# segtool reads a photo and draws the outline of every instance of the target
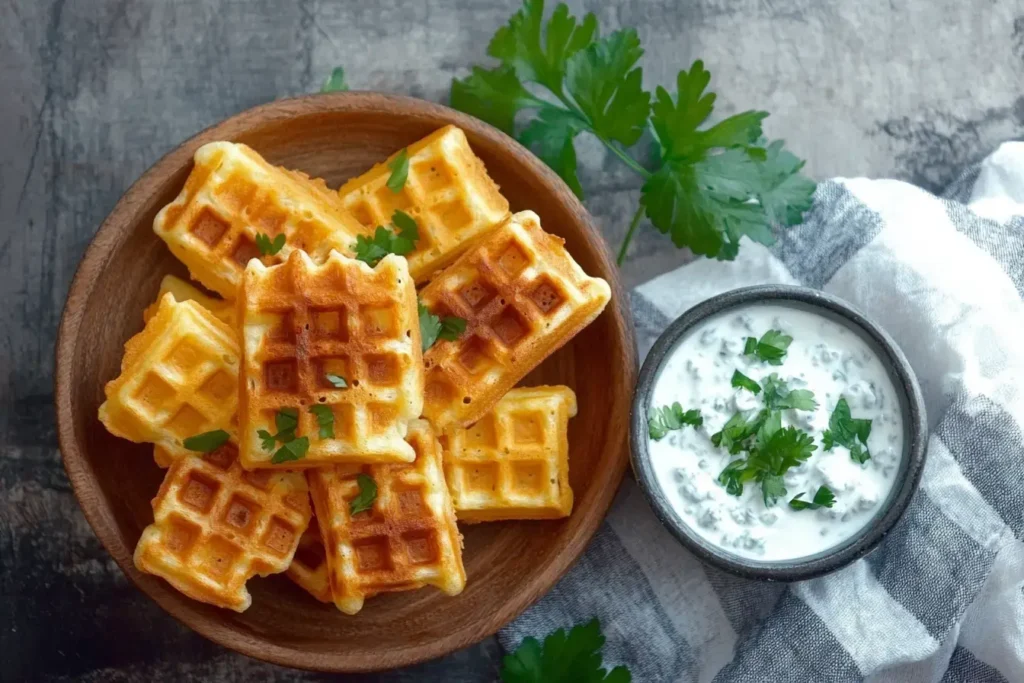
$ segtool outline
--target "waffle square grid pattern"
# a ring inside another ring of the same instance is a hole
[[[463,591],[466,579],[461,552],[461,536],[457,528],[455,514],[444,478],[440,445],[429,423],[419,419],[410,425],[408,438],[416,452],[415,463],[391,465],[348,465],[310,470],[308,475],[312,497],[324,539],[332,593],[336,607],[346,614],[356,614],[361,610],[365,599],[382,592],[413,590],[431,584],[450,596]],[[357,478],[360,473],[368,474],[376,482],[378,494],[371,510],[350,515],[350,503],[359,493]]]
[[[569,483],[568,421],[577,414],[576,396],[570,388],[563,386],[542,386],[514,389],[507,393],[487,415],[470,427],[449,429],[442,438],[446,478],[459,521],[468,523],[512,519],[553,519],[568,516],[572,511],[573,495]]]
[[[242,327],[244,362],[240,413],[241,457],[246,467],[314,467],[345,462],[412,462],[415,451],[404,439],[409,421],[421,415],[423,397],[423,366],[415,287],[404,258],[388,255],[374,268],[334,253],[321,265],[315,265],[305,253],[296,250],[286,263],[268,268],[252,260],[245,274],[238,315]],[[310,445],[304,458],[275,465],[271,461],[274,449],[264,450],[258,430],[274,433],[276,412],[287,407],[298,411],[297,437],[309,437]],[[333,438],[320,438],[318,419],[308,408],[313,405],[328,406],[333,414]],[[341,376],[348,386],[335,387],[327,375]]]
[[[566,250],[562,239],[544,232],[535,213],[526,211],[516,214],[437,277],[420,294],[421,301],[436,315],[461,317],[467,321],[466,331],[454,341],[440,340],[423,355],[426,368],[424,415],[443,431],[451,425],[468,426],[483,417],[511,387],[596,318],[610,300],[610,288],[604,280],[587,276]]]
[[[408,174],[404,187],[397,193],[385,186],[392,172],[388,165],[398,154],[342,186],[339,191],[343,204],[367,230],[390,223],[395,210],[405,211],[417,221],[420,237],[413,252],[408,256],[410,271],[416,282],[423,282],[453,261],[476,241],[487,234],[509,216],[509,204],[487,172],[483,162],[474,154],[462,130],[454,126],[446,126],[408,147]]]
[[[157,309],[142,331],[127,342],[120,375],[105,386],[106,401],[99,408],[99,418],[111,433],[136,442],[151,442],[177,452],[183,439],[209,430],[222,429],[235,436],[240,352],[234,331],[194,301],[177,302],[172,294],[167,293],[159,301]]]
[[[284,262],[293,251],[305,250],[318,262],[323,261],[332,249],[348,254],[358,235],[366,231],[343,207],[337,194],[327,188],[323,180],[314,180],[302,173],[273,166],[246,145],[227,142],[213,142],[200,147],[194,155],[195,166],[178,197],[158,213],[154,221],[154,230],[168,245],[172,253],[188,267],[193,278],[228,299],[235,299],[246,264],[253,258],[262,259],[269,264]],[[261,233],[273,238],[282,233],[286,238],[285,244],[276,255],[261,256],[255,240]]]
[[[248,579],[257,574],[264,576],[285,571],[291,563],[301,535],[306,530],[311,514],[307,482],[301,473],[244,470],[237,458],[237,447],[229,443],[206,455],[186,454],[171,465],[153,503],[154,522],[145,529],[135,551],[134,560],[138,570],[163,578],[180,591],[197,600],[241,612],[251,605],[251,597],[245,585]]]

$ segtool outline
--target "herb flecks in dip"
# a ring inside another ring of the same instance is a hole
[[[681,340],[665,362],[654,387],[649,425],[650,455],[658,483],[673,506],[703,538],[739,556],[768,561],[791,560],[819,553],[846,541],[869,523],[891,491],[903,446],[903,424],[896,390],[878,358],[856,334],[835,321],[805,310],[774,305],[756,305],[714,316],[694,328]]]

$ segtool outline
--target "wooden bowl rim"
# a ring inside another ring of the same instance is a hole
[[[576,561],[602,522],[614,498],[628,463],[628,433],[621,434],[622,446],[612,468],[598,468],[593,474],[597,491],[594,504],[564,548],[528,579],[528,589],[507,598],[498,610],[442,638],[374,656],[331,652],[308,652],[224,625],[218,620],[186,609],[190,599],[173,591],[157,595],[148,590],[133,562],[133,549],[123,542],[108,502],[91,465],[78,445],[72,407],[73,365],[84,309],[100,276],[110,262],[121,235],[136,222],[135,213],[166,179],[191,163],[195,149],[208,142],[234,138],[242,132],[292,117],[334,113],[378,112],[382,115],[423,116],[444,119],[471,134],[508,148],[510,154],[535,173],[578,224],[583,239],[591,247],[612,290],[612,301],[603,315],[611,315],[623,356],[633,361],[621,370],[627,374],[627,386],[633,386],[639,365],[632,323],[616,264],[582,204],[557,174],[511,137],[488,124],[445,106],[411,97],[368,91],[353,91],[286,98],[250,108],[202,130],[166,153],[128,188],[93,237],[74,275],[61,319],[55,349],[55,401],[59,448],[72,488],[89,525],[125,575],[170,615],[210,640],[233,651],[274,664],[322,672],[370,672],[416,664],[474,644],[495,633],[551,589]],[[623,403],[627,412],[631,401]]]

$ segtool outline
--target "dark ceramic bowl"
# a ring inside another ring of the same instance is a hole
[[[901,517],[918,485],[925,460],[927,429],[922,395],[911,366],[892,338],[882,329],[850,305],[835,297],[804,287],[769,285],[737,289],[711,298],[693,307],[672,323],[658,339],[643,364],[633,399],[630,429],[632,466],[637,480],[658,518],[684,545],[706,563],[745,578],[773,581],[796,581],[820,576],[849,564],[874,549]],[[904,449],[892,489],[872,519],[855,535],[841,543],[820,553],[792,560],[766,562],[741,557],[705,539],[674,509],[657,481],[649,456],[647,420],[651,410],[650,398],[661,370],[676,345],[695,327],[711,316],[757,304],[775,304],[809,311],[831,319],[857,334],[880,359],[897,391],[904,425]]]

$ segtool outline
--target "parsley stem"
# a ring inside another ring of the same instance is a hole
[[[613,142],[604,138],[596,133],[594,133],[602,143],[630,168],[644,178],[650,177],[651,173],[646,169]]]
[[[644,214],[645,207],[641,204],[634,215],[625,237],[620,248],[617,258],[617,265],[622,266],[625,260],[628,246]]]

